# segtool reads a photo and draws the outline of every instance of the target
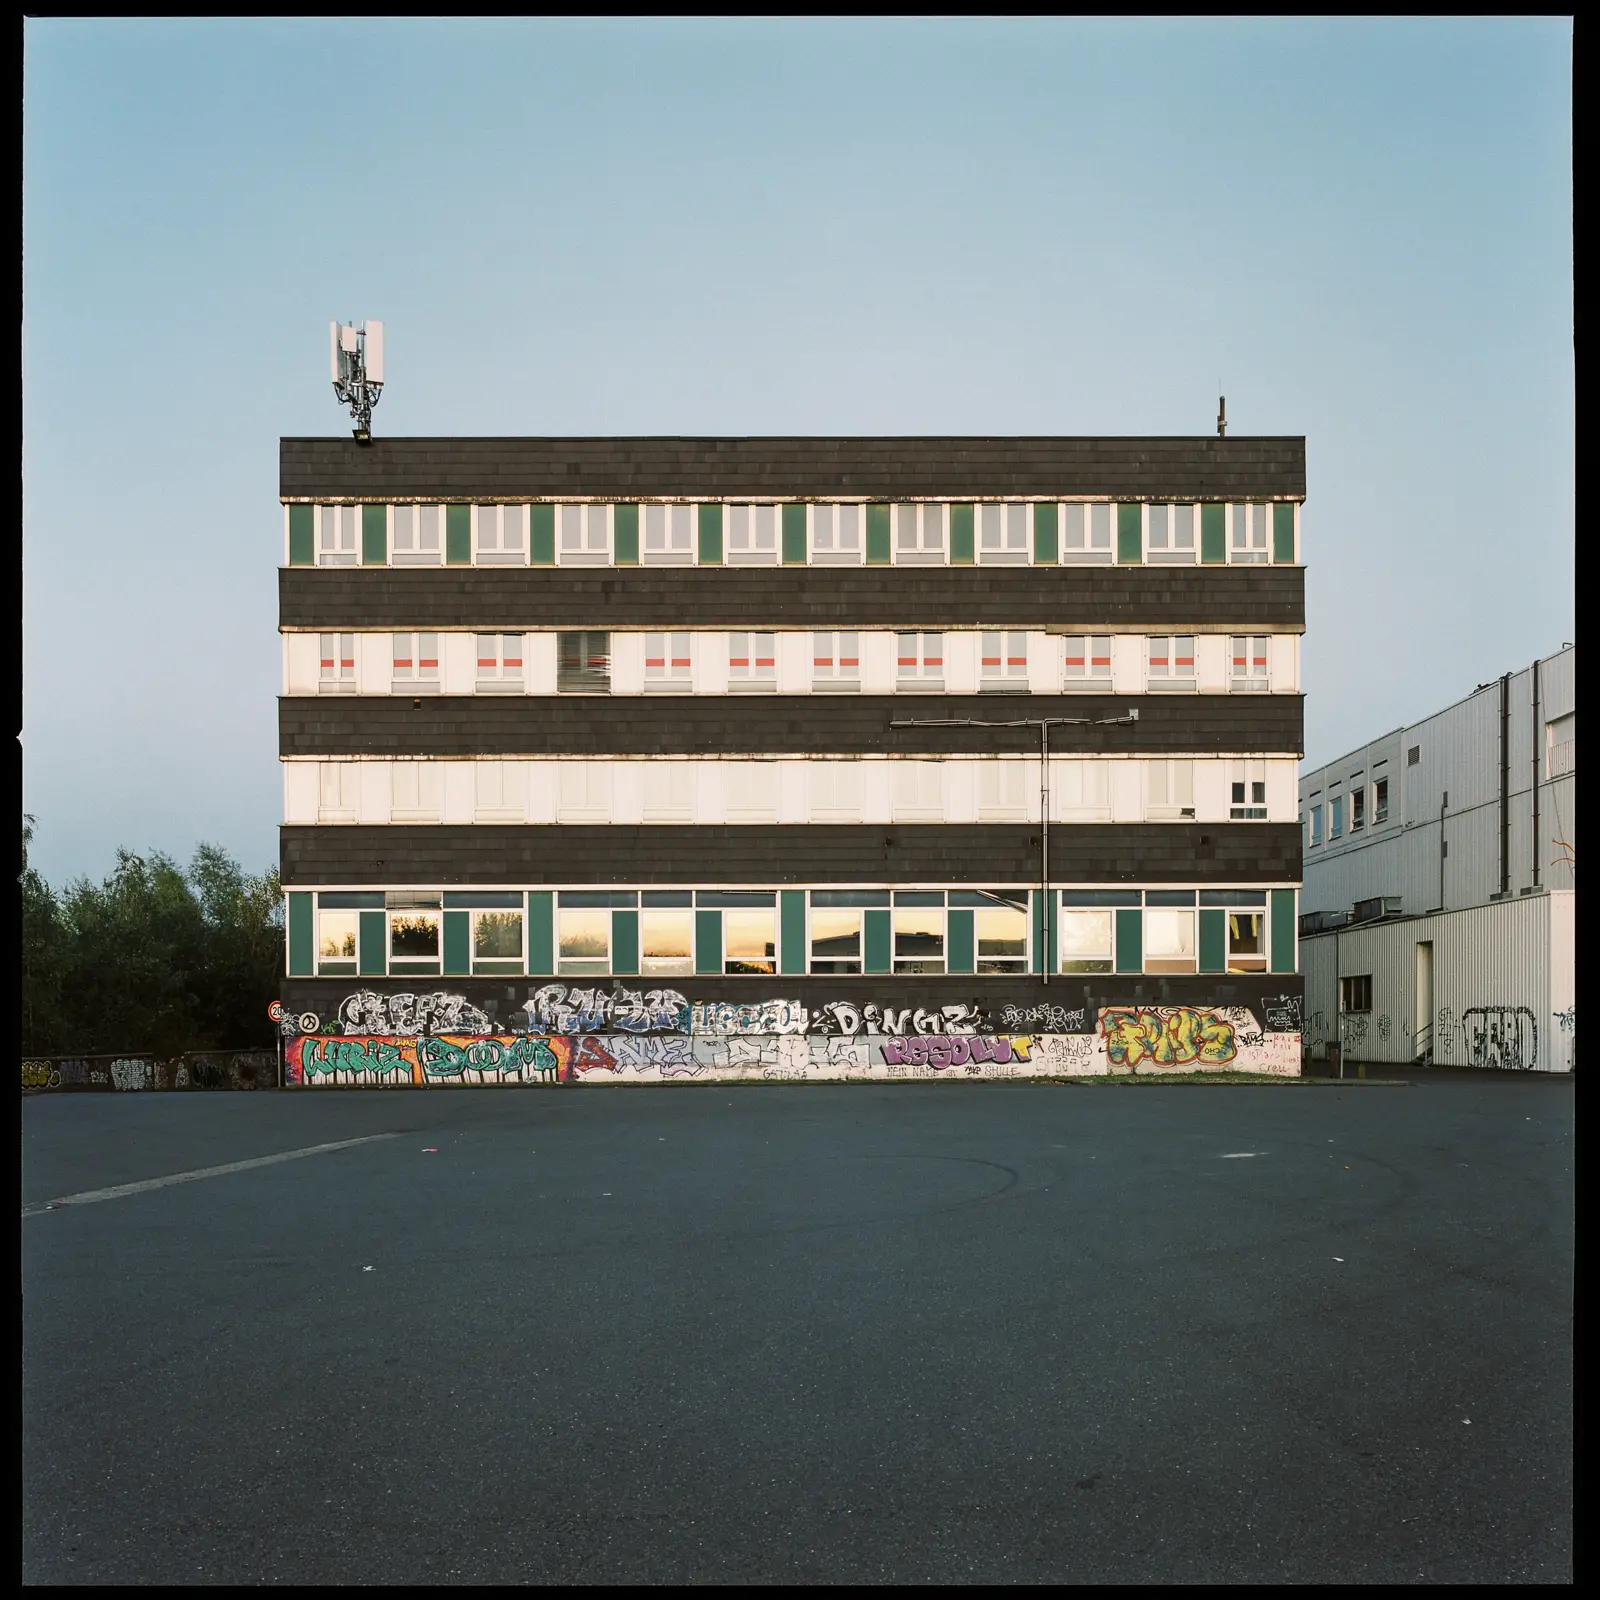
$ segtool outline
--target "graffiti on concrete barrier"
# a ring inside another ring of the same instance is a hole
[[[609,1041],[617,1071],[656,1072],[665,1078],[697,1074],[702,1064],[695,1056],[690,1038],[682,1035],[618,1035]]]
[[[976,1034],[985,1023],[984,1009],[976,1004],[956,1003],[930,1008],[897,1008],[868,1001],[859,1005],[836,1000],[820,1007],[813,1019],[817,1031],[825,1035],[856,1036],[862,1033],[869,1035],[946,1034],[969,1036]]]
[[[147,1060],[135,1058],[120,1058],[110,1062],[109,1071],[111,1080],[116,1089],[126,1091],[146,1090],[151,1084],[151,1063]]]
[[[1302,1004],[1300,995],[1280,995],[1264,997],[1262,1002],[1267,1032],[1298,1033],[1302,1031]]]
[[[1001,1009],[996,1020],[1001,1028],[1012,1031],[1028,1028],[1036,1031],[1063,1034],[1089,1031],[1087,1006],[1073,1009],[1047,1004],[1023,1007],[1008,1004]]]
[[[1462,1020],[1468,1059],[1472,1066],[1509,1070],[1535,1070],[1538,1059],[1538,1037],[1536,1020],[1530,1008],[1523,1006],[1470,1007],[1463,1013]]]
[[[564,1063],[547,1039],[522,1035],[487,1037],[466,1033],[455,1035],[322,1036],[297,1038],[285,1051],[285,1082],[290,1085],[400,1085],[551,1082],[561,1073]]]
[[[785,1035],[806,1033],[810,1018],[809,1010],[797,1000],[774,999],[756,1004],[741,1004],[726,1002],[697,1002],[689,1009],[689,1032],[698,1035]]]
[[[1233,1061],[1239,1050],[1234,1025],[1211,1011],[1184,1006],[1156,1008],[1107,1008],[1100,1011],[1100,1026],[1110,1062],[1116,1068],[1133,1071],[1144,1061],[1163,1067],[1178,1067],[1202,1063],[1215,1065]]]
[[[522,1006],[528,1017],[528,1030],[569,1035],[589,1033],[611,1027],[634,1033],[686,1030],[688,1005],[682,993],[669,989],[608,991],[597,987],[583,987],[554,983],[543,986]]]
[[[24,1060],[21,1064],[21,1087],[26,1088],[50,1088],[59,1087],[61,1080],[59,1070],[54,1063],[48,1060]]]
[[[1007,1063],[1015,1057],[1020,1062],[1028,1062],[1030,1039],[1026,1036],[974,1036],[914,1035],[882,1039],[877,1046],[885,1063],[927,1065],[936,1070],[986,1062]]]
[[[433,1034],[487,1034],[492,1030],[487,1014],[460,995],[439,991],[421,994],[403,993],[382,994],[369,990],[352,993],[338,1006],[337,1021],[344,1034],[394,1034],[407,1036]],[[319,1024],[314,1014],[308,1013],[300,1019],[303,1034],[317,1033]]]

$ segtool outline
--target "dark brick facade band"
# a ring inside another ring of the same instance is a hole
[[[1303,996],[1303,978],[1298,974],[1052,976],[1046,985],[1040,976],[922,976],[882,974],[848,978],[780,975],[743,977],[587,978],[348,977],[284,979],[279,996],[290,1013],[313,1012],[321,1020],[332,1020],[345,996],[362,989],[384,995],[441,989],[462,996],[503,1027],[515,1023],[527,1028],[525,1004],[542,987],[555,983],[612,990],[667,987],[677,990],[692,1002],[748,1004],[754,999],[782,995],[818,1012],[830,1001],[860,1002],[892,996],[895,1007],[936,1009],[956,1001],[974,1003],[993,1016],[1009,1005],[1024,1010],[1046,1004],[1067,1010],[1084,1009],[1083,1031],[1093,1032],[1098,1008],[1113,1006],[1247,1006],[1261,1017],[1269,1007]]]
[[[364,447],[337,437],[280,439],[280,496],[285,499],[449,500],[584,497],[600,498],[841,496],[970,499],[986,496],[1069,496],[1164,500],[1304,499],[1306,488],[1304,437],[1043,437],[804,437],[376,438]]]
[[[973,727],[891,728],[892,720],[912,718],[1114,718],[1139,708],[1137,725],[1052,727],[1052,754],[1299,753],[1303,751],[1303,697],[1290,695],[990,696],[763,695],[695,696],[495,696],[287,697],[278,701],[281,756],[572,756],[1037,754],[1040,738],[1037,728]]]
[[[283,886],[616,885],[778,885],[911,883],[1028,886],[1040,882],[1040,836],[1037,824],[970,824],[838,825],[282,826],[280,833]],[[1241,823],[1115,823],[1055,825],[1049,833],[1052,883],[1250,885],[1301,881],[1301,829],[1297,823]]]
[[[453,567],[279,568],[280,626],[290,629],[440,629],[840,628],[991,627],[1048,629],[1057,632],[1173,628],[1198,632],[1303,631],[1305,614],[1304,568],[1295,566],[1179,567],[1108,566],[882,567]]]

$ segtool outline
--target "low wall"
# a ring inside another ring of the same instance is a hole
[[[150,1054],[55,1057],[25,1057],[22,1061],[21,1085],[23,1092],[100,1092],[238,1090],[273,1089],[278,1088],[279,1058],[274,1050],[193,1052],[174,1058],[159,1058]]]

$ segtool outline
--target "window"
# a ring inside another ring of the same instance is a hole
[[[984,632],[981,637],[981,689],[988,692],[1026,690],[1028,679],[1027,633],[1023,632]]]
[[[391,913],[389,917],[390,949],[390,971],[395,972],[437,972],[440,952],[440,912],[430,910],[410,910]]]
[[[775,658],[775,635],[771,633],[735,632],[729,634],[729,687],[731,692],[773,692],[776,687]]]
[[[609,648],[609,632],[585,631],[558,634],[558,657],[557,688],[559,692],[609,692],[610,653]]]
[[[688,891],[646,891],[641,895],[640,930],[640,969],[642,975],[687,975],[693,972],[693,926],[692,893]]]
[[[646,505],[643,509],[643,536],[642,561],[647,564],[693,564],[693,507],[689,505],[658,505]]]
[[[523,693],[523,636],[519,634],[478,634],[476,640],[476,686],[479,693],[511,692]]]
[[[320,638],[320,662],[319,693],[355,692],[354,634],[322,634]]]
[[[324,762],[319,764],[319,796],[318,821],[322,823],[355,822],[357,818],[359,787],[359,766],[352,762]]]
[[[473,762],[475,781],[475,821],[482,823],[522,823],[525,819],[528,766],[527,762],[481,760]]]
[[[824,632],[813,634],[813,689],[817,692],[846,692],[860,690],[859,636],[854,632]]]
[[[1147,893],[1144,917],[1144,970],[1149,973],[1191,973],[1197,971],[1195,927],[1195,891],[1152,891]]]
[[[772,891],[700,891],[695,897],[697,908],[715,908],[721,912],[723,971],[728,974],[773,974],[776,967],[776,896]]]
[[[1026,564],[1029,559],[1029,507],[1024,504],[991,504],[979,506],[979,543],[978,558],[981,563],[1008,564]]]
[[[558,561],[565,565],[605,565],[611,563],[611,509],[609,505],[568,505],[558,506]]]
[[[436,822],[440,819],[442,799],[442,767],[436,762],[400,761],[392,764],[391,822]]]
[[[1546,725],[1546,777],[1552,779],[1575,772],[1575,711],[1548,721]]]
[[[1265,763],[1259,760],[1233,761],[1230,773],[1230,808],[1229,815],[1231,820],[1267,820]]]
[[[611,807],[611,769],[603,762],[560,762],[557,786],[557,820],[562,823],[609,822]]]
[[[1388,778],[1376,778],[1373,785],[1374,813],[1373,821],[1375,826],[1386,821],[1389,813],[1388,794]]]
[[[435,693],[440,689],[438,635],[434,633],[404,633],[392,635],[392,670],[391,687],[394,693]]]
[[[1060,971],[1064,973],[1111,973],[1114,969],[1114,911],[1107,909],[1065,909],[1061,911],[1057,934]]]
[[[936,974],[944,972],[946,963],[944,894],[940,892],[896,891],[893,896],[892,929],[892,962],[894,973]]]
[[[1113,559],[1111,536],[1112,506],[1108,503],[1068,503],[1065,507],[1065,529],[1062,559],[1065,564],[1110,564]]]
[[[1263,911],[1230,909],[1227,913],[1228,945],[1227,960],[1229,972],[1265,972],[1267,965],[1265,934],[1265,915]]]
[[[911,505],[902,504],[894,508],[895,530],[894,560],[900,564],[943,564],[945,555],[946,507],[941,504]]]
[[[1344,976],[1340,978],[1340,1005],[1343,1012],[1370,1012],[1372,1008],[1372,979],[1370,975]]]
[[[1152,690],[1187,690],[1196,688],[1194,636],[1152,636],[1147,641],[1148,660],[1147,685]]]
[[[439,565],[443,557],[441,531],[444,510],[437,505],[400,505],[393,508],[393,546],[390,559],[392,565]]]
[[[943,688],[943,662],[942,633],[902,633],[897,636],[897,653],[898,667],[897,686],[901,691],[938,690]]]
[[[863,953],[862,910],[858,907],[824,903],[833,899],[847,899],[852,897],[812,892],[809,921],[810,943],[810,971],[814,974],[858,974],[862,972]]]
[[[978,811],[979,821],[1027,821],[1037,805],[1037,768],[1027,760],[989,759],[979,766]]]
[[[511,564],[526,564],[528,555],[527,537],[528,515],[526,506],[518,505],[496,506],[480,505],[474,508],[476,529],[476,562],[482,565]]]
[[[754,505],[733,504],[728,507],[728,529],[727,560],[730,565],[745,564],[775,564],[778,559],[778,507],[770,504]]]
[[[1189,760],[1152,760],[1147,762],[1147,818],[1151,820],[1192,820],[1195,816],[1193,792],[1193,762]]]
[[[856,822],[860,821],[861,803],[860,763],[853,760],[822,760],[809,763],[811,799],[810,817],[813,822]]]
[[[1058,817],[1064,821],[1110,820],[1110,765],[1103,761],[1085,759],[1053,763],[1052,783]]]
[[[1342,796],[1333,796],[1328,800],[1329,823],[1329,840],[1338,839],[1344,834],[1344,802]]]
[[[472,960],[474,972],[520,972],[524,970],[524,916],[519,909],[491,909],[472,912],[471,919]]]
[[[320,506],[318,519],[319,525],[318,564],[330,566],[359,564],[358,530],[359,508],[354,505]]]
[[[1265,504],[1234,504],[1231,509],[1232,519],[1229,559],[1234,564],[1263,564],[1269,561],[1268,532],[1269,507]]]
[[[691,691],[691,635],[687,632],[647,632],[644,637],[645,672],[644,685],[647,690],[687,693]]]
[[[731,823],[775,823],[778,819],[779,791],[779,769],[774,762],[722,762],[721,769],[725,776],[725,819]]]
[[[943,763],[939,761],[907,759],[894,762],[892,768],[893,817],[896,822],[919,821],[941,822],[944,817],[943,786]]]
[[[1068,689],[1089,689],[1108,690],[1111,686],[1111,636],[1087,636],[1075,635],[1064,637],[1064,687]]]
[[[862,506],[855,504],[816,504],[811,507],[811,561],[817,564],[860,564],[863,555],[862,532],[863,525]]]
[[[1234,636],[1231,641],[1230,688],[1235,691],[1264,691],[1268,689],[1268,640],[1266,636]]]
[[[694,766],[689,761],[652,761],[644,773],[643,820],[647,822],[692,822],[694,818]]]
[[[975,902],[976,968],[978,973],[1019,973],[1027,971],[1028,895],[1024,890],[995,890],[969,894],[954,892],[949,897],[951,906]]]
[[[610,965],[611,914],[608,895],[561,892],[558,897],[557,917],[558,927],[558,973],[562,975],[600,975],[608,972]],[[607,902],[600,905],[589,903],[596,900]]]
[[[357,972],[358,912],[339,910],[319,910],[317,916],[318,942],[318,975],[348,975]]]
[[[1316,846],[1321,845],[1323,841],[1323,809],[1320,804],[1311,806],[1309,814],[1310,826],[1310,846]]]
[[[1364,829],[1366,818],[1366,794],[1364,786],[1352,788],[1349,793],[1351,810],[1350,821],[1351,834]]]
[[[1147,559],[1152,564],[1192,564],[1196,558],[1196,507],[1191,504],[1162,505],[1153,503],[1148,509],[1148,536]]]

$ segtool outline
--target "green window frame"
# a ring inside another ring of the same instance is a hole
[[[530,891],[527,896],[527,947],[528,973],[532,976],[547,976],[555,973],[554,891]]]
[[[886,909],[868,909],[863,912],[864,973],[888,974],[892,965],[891,911]]]
[[[1141,504],[1124,502],[1117,505],[1117,560],[1119,564],[1141,564],[1143,560],[1143,512]]]
[[[619,502],[613,508],[613,539],[614,559],[615,565],[637,565],[639,561],[639,506],[634,503]]]
[[[1222,909],[1201,909],[1199,913],[1199,972],[1206,974],[1217,974],[1227,972],[1227,911]]]
[[[1297,970],[1296,949],[1297,928],[1296,913],[1296,891],[1292,889],[1273,889],[1269,896],[1269,935],[1271,955],[1271,969],[1273,973],[1293,973]]]
[[[723,934],[721,909],[695,909],[695,973],[703,976],[721,976],[723,965]]]
[[[314,507],[309,504],[293,504],[288,507],[289,540],[288,561],[289,566],[311,566],[315,564],[315,524]]]
[[[640,930],[638,910],[618,909],[612,912],[611,972],[622,975],[637,975],[639,971]]]
[[[790,503],[782,506],[781,520],[782,563],[786,565],[804,565],[807,561],[807,506],[803,503]]]
[[[462,910],[443,912],[442,946],[443,974],[454,976],[469,975],[471,967],[470,928],[470,913]]]
[[[471,509],[469,505],[446,505],[445,510],[446,538],[446,565],[471,565]]]
[[[888,565],[891,560],[891,506],[883,503],[869,503],[866,508],[866,565]]]
[[[1116,915],[1116,972],[1121,973],[1137,973],[1142,971],[1143,963],[1142,940],[1143,913],[1140,908],[1118,909]]]
[[[1060,564],[1060,506],[1056,503],[1036,503],[1034,507],[1033,523],[1035,564],[1046,565]]]
[[[359,972],[361,976],[384,976],[387,970],[388,939],[387,914],[382,910],[364,910],[360,914],[358,946]]]
[[[975,926],[973,909],[953,909],[947,910],[947,971],[952,974],[975,972]]]
[[[388,506],[366,504],[361,507],[361,561],[363,565],[387,566],[389,559]]]
[[[1220,503],[1209,503],[1201,505],[1201,564],[1224,564],[1227,558],[1226,543],[1226,507]]]
[[[1273,562],[1279,564],[1293,564],[1295,560],[1295,504],[1288,502],[1276,502],[1273,506]]]
[[[530,561],[532,565],[550,566],[555,564],[555,506],[551,503],[536,504],[530,505]]]
[[[971,504],[952,504],[949,509],[950,517],[950,560],[952,565],[972,565],[975,561],[975,506]]]
[[[779,972],[785,975],[804,975],[807,969],[806,897],[804,890],[786,890],[780,892],[779,901],[780,914]]]
[[[703,565],[720,565],[723,561],[723,544],[724,510],[722,503],[702,503],[698,508],[698,529],[699,563]]]
[[[290,892],[287,897],[287,975],[292,976],[311,976],[314,972],[314,921],[313,896],[308,892]]]

